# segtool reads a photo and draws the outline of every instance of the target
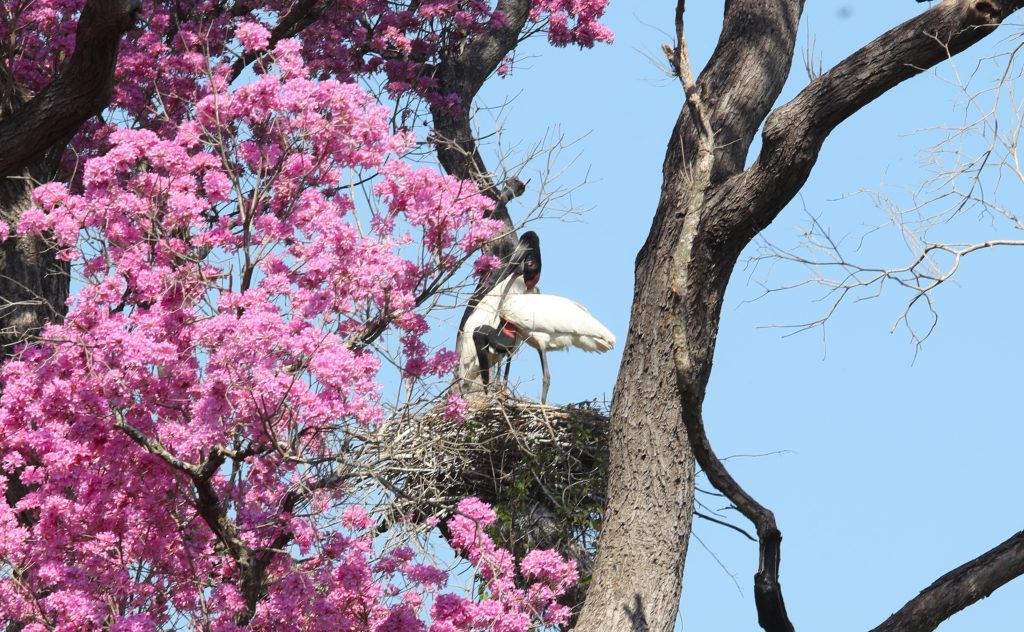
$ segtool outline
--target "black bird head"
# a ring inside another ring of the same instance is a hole
[[[522,235],[511,254],[503,257],[504,264],[493,278],[494,280],[486,286],[491,289],[512,276],[522,275],[527,288],[533,288],[539,280],[542,265],[539,238],[535,232],[529,231]]]
[[[518,266],[518,272],[522,274],[527,287],[531,289],[536,285],[539,280],[542,266],[540,244],[538,235],[532,231],[528,231],[521,236],[517,247],[513,254],[512,263]]]
[[[507,246],[494,253],[504,261],[503,266],[487,275],[486,279],[475,291],[469,302],[469,308],[464,312],[458,331],[462,331],[469,316],[486,294],[508,278],[521,275],[528,289],[532,289],[539,281],[541,269],[541,262],[540,243],[538,235],[532,231],[527,231],[521,236],[511,254],[508,253]],[[505,288],[506,294],[510,286]]]

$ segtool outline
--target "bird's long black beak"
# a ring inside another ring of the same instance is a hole
[[[495,286],[511,276],[522,275],[528,288],[532,288],[539,279],[542,265],[539,236],[534,231],[528,231],[521,236],[516,247],[498,276]]]
[[[505,263],[499,270],[491,272],[488,276],[489,280],[475,290],[469,301],[469,308],[464,312],[458,330],[462,332],[470,313],[474,310],[484,296],[503,281],[511,276],[522,275],[528,288],[532,288],[539,278],[541,266],[540,244],[538,235],[532,231],[527,231],[521,237],[510,255],[504,258]]]
[[[472,332],[472,337],[478,360],[480,371],[480,375],[486,393],[490,378],[490,365],[488,353],[489,340],[488,331],[493,329],[487,326],[483,326]]]

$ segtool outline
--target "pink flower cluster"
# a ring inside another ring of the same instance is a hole
[[[426,344],[428,299],[499,226],[484,218],[492,205],[474,186],[405,160],[417,141],[392,111],[355,84],[384,87],[394,104],[465,106],[439,90],[431,68],[481,35],[506,26],[506,16],[484,0],[346,0],[316,5],[305,28],[288,40],[271,35],[296,5],[290,0],[143,0],[142,25],[121,43],[113,99],[104,121],[87,122],[68,155],[65,182],[42,185],[16,227],[0,223],[0,241],[12,232],[50,234],[78,277],[68,315],[3,367],[0,407],[0,469],[0,489],[19,499],[15,507],[0,502],[0,620],[21,623],[27,631],[105,628],[118,632],[187,628],[219,630],[524,630],[563,621],[568,614],[555,601],[575,579],[575,569],[551,552],[534,552],[516,566],[485,534],[494,513],[477,501],[467,500],[450,526],[462,554],[475,562],[487,597],[480,602],[441,592],[448,577],[404,549],[376,550],[373,521],[352,500],[346,479],[360,433],[383,417],[374,341],[386,331],[402,344],[401,371],[409,380],[446,374],[457,358]],[[0,57],[9,81],[31,95],[53,80],[74,48],[75,24],[86,0],[15,0],[0,10]],[[611,41],[611,33],[599,23],[608,0],[534,0],[529,20],[557,46]],[[451,396],[445,414],[459,419],[467,402]],[[477,273],[497,263],[485,257]]]
[[[607,6],[607,0],[534,0],[530,13],[530,20],[539,21],[546,16],[549,42],[557,47],[573,44],[588,48],[599,42],[610,43],[615,39],[612,31],[599,22]]]
[[[522,632],[538,622],[548,625],[564,624],[569,618],[569,609],[557,603],[557,599],[579,580],[575,562],[565,560],[554,551],[536,550],[528,553],[519,566],[520,575],[525,581],[525,588],[516,586],[516,568],[510,553],[495,546],[485,529],[496,521],[496,514],[489,506],[475,498],[467,498],[459,503],[458,514],[448,522],[453,546],[473,563],[486,586],[488,598],[475,603],[453,595],[438,600],[432,614],[441,626],[434,625],[439,632],[453,632],[466,629],[484,629],[499,632]]]
[[[206,0],[143,0],[142,26],[121,44],[113,107],[134,123],[154,130],[189,118],[191,105],[211,90],[208,74],[213,67],[224,77],[234,72],[229,68],[243,52],[258,60],[278,44],[270,35],[274,26],[295,7],[290,0],[239,0],[229,3]],[[312,21],[295,37],[317,78],[332,77],[346,82],[376,76],[394,98],[408,93],[439,105],[463,106],[453,96],[440,93],[431,67],[481,34],[506,27],[506,16],[485,0],[425,0],[417,2],[374,0],[345,0],[327,3],[309,14]],[[10,10],[0,11],[0,58],[16,83],[34,93],[46,85],[74,48],[76,19],[86,0],[12,0]],[[588,47],[614,39],[611,31],[600,23],[609,0],[533,0],[526,29],[545,30],[552,45]],[[91,151],[106,138],[96,122],[76,141],[80,151]]]
[[[419,309],[424,293],[455,270],[497,227],[483,216],[492,203],[469,184],[402,162],[412,138],[389,132],[388,111],[352,84],[310,79],[297,48],[281,41],[272,58],[279,66],[238,89],[217,88],[193,105],[194,116],[169,133],[122,129],[108,135],[109,151],[86,162],[78,191],[57,183],[40,186],[17,228],[20,233],[48,232],[82,279],[65,321],[47,326],[39,341],[4,366],[0,422],[0,467],[31,488],[13,508],[0,502],[0,564],[8,568],[0,580],[0,618],[49,628],[109,627],[116,630],[148,630],[167,625],[230,630],[313,629],[426,630],[424,606],[433,596],[433,629],[475,630],[483,615],[446,617],[454,597],[437,595],[446,574],[416,561],[408,549],[375,552],[368,517],[356,506],[340,517],[350,536],[335,527],[339,503],[347,498],[344,475],[350,432],[379,422],[378,359],[365,342],[379,328],[398,328],[406,347],[406,374],[446,373],[455,361],[451,352],[429,353],[421,339],[428,325]],[[480,534],[462,540],[467,555],[481,563],[499,609],[520,627],[559,616],[560,581],[524,565],[537,587],[516,593],[507,568],[495,574],[491,559],[506,559]],[[353,197],[357,188],[343,186],[354,174],[375,181],[369,200]],[[370,225],[359,228],[357,213],[372,213]],[[402,256],[412,242],[416,258]]]

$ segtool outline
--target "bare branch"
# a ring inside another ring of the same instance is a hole
[[[714,135],[709,118],[709,114],[705,105],[703,89],[707,84],[701,84],[700,89],[696,84],[690,63],[688,49],[686,42],[684,24],[685,0],[678,0],[675,13],[676,31],[676,44],[675,48],[665,45],[664,50],[675,73],[679,78],[685,93],[688,107],[699,132],[699,142],[698,153],[713,151]],[[710,156],[705,159],[710,161]]]
[[[844,303],[879,297],[887,286],[905,290],[911,295],[889,331],[894,331],[902,324],[910,335],[914,344],[920,347],[933,331],[938,317],[932,305],[932,296],[935,290],[953,278],[960,270],[963,259],[969,255],[988,249],[1024,246],[1024,239],[993,239],[967,244],[944,243],[915,240],[913,260],[902,265],[888,267],[858,263],[850,258],[816,216],[809,215],[809,225],[804,234],[805,243],[800,246],[810,254],[801,254],[797,249],[778,246],[767,240],[762,240],[762,251],[750,258],[749,263],[755,266],[767,261],[776,261],[798,265],[812,270],[812,275],[803,281],[775,287],[766,287],[757,300],[769,294],[814,284],[826,289],[820,300],[827,303],[823,315],[803,323],[788,325],[772,325],[797,333],[824,326]],[[924,304],[930,316],[922,328],[911,318],[914,307]]]
[[[701,398],[695,399],[690,386],[685,364],[677,361],[677,381],[687,414],[683,414],[683,420],[695,458],[709,481],[735,505],[737,510],[753,523],[757,531],[759,546],[759,568],[755,575],[754,594],[759,624],[767,632],[793,632],[794,628],[788,617],[779,580],[782,535],[777,526],[773,513],[759,503],[738,484],[713,451],[706,433],[701,412]]]
[[[720,519],[714,517],[695,510],[694,515],[700,518],[720,525],[736,531],[751,541],[757,542],[757,539],[752,536],[745,530],[724,520]]]
[[[1012,580],[1024,574],[1024,531],[1020,531],[989,551],[942,576],[871,632],[927,632],[935,629],[949,617],[980,600],[989,596],[997,589]]]
[[[744,173],[736,176],[719,193],[728,211],[713,218],[713,231],[732,244],[737,253],[753,236],[771,222],[805,182],[826,138],[836,126],[896,85],[966,49],[992,32],[1004,19],[1024,5],[1024,1],[962,0],[943,2],[887,32],[845,59],[824,75],[813,81],[790,102],[772,113],[765,122],[762,149],[757,161]]]

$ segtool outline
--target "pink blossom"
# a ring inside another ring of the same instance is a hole
[[[263,50],[268,46],[270,38],[270,32],[260,24],[252,22],[243,22],[236,27],[235,31],[235,35],[246,51],[250,51]]]
[[[444,593],[447,575],[408,549],[376,546],[376,517],[343,475],[360,438],[385,419],[381,354],[372,345],[390,343],[400,370],[421,388],[441,392],[457,356],[429,339],[434,322],[424,288],[443,287],[502,225],[489,217],[494,203],[473,185],[406,158],[424,139],[415,107],[468,108],[456,95],[444,93],[432,70],[441,59],[508,21],[486,1],[429,0],[414,7],[346,0],[327,4],[296,36],[272,43],[269,29],[290,12],[290,2],[235,3],[230,11],[209,0],[145,2],[146,26],[122,41],[109,116],[88,122],[73,141],[62,169],[74,178],[37,187],[17,226],[0,223],[0,242],[11,232],[50,235],[79,278],[67,315],[1,368],[0,464],[33,488],[13,507],[0,502],[0,556],[26,572],[0,579],[0,617],[28,630],[98,628],[137,632],[181,627],[222,631],[296,629],[426,630],[504,630],[526,629],[563,622],[568,613],[555,602],[575,579],[573,566],[549,552],[536,552],[517,564],[488,534],[495,512],[477,499],[467,499],[447,524],[459,554],[471,562],[488,598]],[[73,50],[83,0],[37,0],[24,5],[16,23],[0,19],[0,36],[12,52],[8,80],[29,95],[51,83]],[[534,0],[527,29],[547,32],[552,44],[589,46],[612,38],[601,22],[606,0]],[[256,559],[265,570],[259,598],[252,603],[242,561]],[[445,415],[460,419],[469,404],[454,394],[444,402]],[[388,86],[396,112],[359,87]],[[235,72],[240,51],[259,53],[244,72]],[[481,257],[472,266],[480,274],[497,265],[495,258]],[[347,184],[366,178],[367,194]]]
[[[476,498],[472,497],[461,500],[458,505],[458,510],[459,514],[483,526],[488,526],[496,520],[496,515],[492,509],[485,503]]]
[[[501,261],[498,257],[488,254],[479,256],[474,263],[474,275],[478,277],[484,277],[487,273],[500,267]]]
[[[444,416],[449,419],[456,421],[461,421],[465,418],[465,414],[468,408],[468,402],[456,393],[452,393],[447,397],[444,412]]]

